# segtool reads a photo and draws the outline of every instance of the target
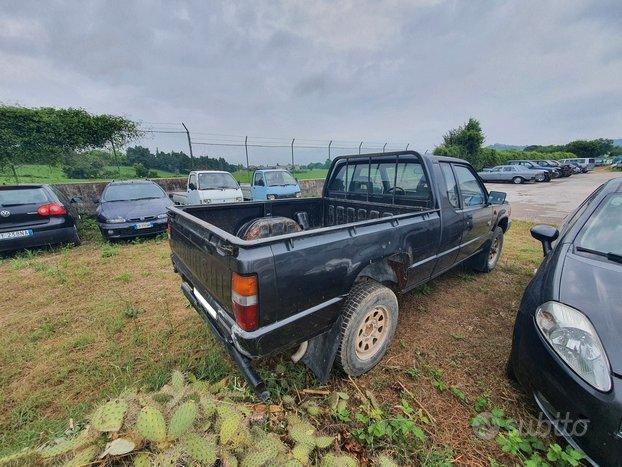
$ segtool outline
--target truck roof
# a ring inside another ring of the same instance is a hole
[[[230,174],[230,172],[222,170],[194,170],[189,173],[225,173]]]
[[[390,158],[394,158],[397,156],[404,156],[408,155],[428,158],[434,161],[469,163],[466,160],[452,157],[427,154],[422,155],[416,151],[408,150],[410,151],[400,151],[380,153],[358,154],[338,156],[333,159],[335,161],[346,159],[365,159],[371,157],[376,158],[374,159],[385,157]]]

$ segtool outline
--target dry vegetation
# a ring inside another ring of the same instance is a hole
[[[80,247],[6,258],[0,264],[0,402],[0,454],[45,441],[65,429],[69,419],[81,420],[98,402],[117,395],[127,386],[157,389],[167,382],[173,368],[192,373],[199,379],[215,382],[228,375],[231,388],[243,385],[231,363],[179,291],[179,279],[171,270],[167,241],[158,240],[112,245],[89,241]],[[475,437],[468,421],[476,414],[475,408],[500,407],[515,420],[527,420],[537,415],[530,402],[505,379],[504,371],[514,318],[523,290],[540,261],[540,246],[528,236],[528,223],[515,222],[506,238],[505,251],[497,269],[488,275],[456,270],[400,298],[400,322],[395,340],[383,362],[370,373],[354,381],[335,375],[328,388],[318,388],[305,368],[278,357],[262,364],[261,370],[269,384],[275,404],[292,395],[297,405],[312,397],[301,391],[306,388],[344,391],[351,395],[347,414],[316,417],[325,433],[337,435],[340,447],[364,460],[377,448],[405,462],[439,466],[452,461],[459,464],[489,464],[491,459],[511,462],[494,441],[483,441]],[[366,444],[352,434],[366,422],[356,418],[357,397],[374,399],[389,414],[404,399],[414,408],[418,423],[425,435],[425,441],[385,442],[379,437]]]

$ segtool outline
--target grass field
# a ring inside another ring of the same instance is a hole
[[[80,183],[98,181],[103,181],[108,179],[97,180],[87,179],[70,179],[65,175],[60,167],[52,167],[45,165],[33,165],[24,165],[17,167],[17,172],[20,183]],[[115,179],[125,179],[136,178],[135,168],[128,166],[105,166],[104,171],[108,173],[113,174]],[[15,184],[15,179],[11,170],[6,170],[0,173],[0,184]],[[162,178],[176,177],[173,173],[158,170],[158,176]]]
[[[109,179],[94,180],[74,179],[67,178],[60,167],[52,167],[44,165],[36,165],[35,164],[18,166],[17,172],[20,183],[81,183],[97,181],[104,181]],[[135,169],[129,166],[105,166],[104,171],[111,174],[116,174],[110,178],[120,179],[125,179],[136,178]],[[300,180],[311,179],[324,179],[327,173],[327,169],[314,169],[312,170],[302,170],[294,172],[294,176]],[[6,170],[0,173],[0,185],[5,184],[15,184],[15,178],[10,170]],[[252,172],[241,170],[233,173],[233,176],[241,183],[249,183]],[[170,172],[157,170],[159,178],[170,178],[181,176]]]
[[[156,389],[166,382],[174,368],[193,373],[198,378],[214,382],[228,375],[231,387],[244,385],[231,362],[179,291],[179,279],[171,269],[168,242],[163,239],[113,245],[102,243],[91,229],[82,246],[13,256],[0,261],[0,291],[0,320],[0,455],[50,438],[66,430],[69,420],[80,421],[97,402],[117,395],[128,385]],[[273,395],[272,403],[279,405],[284,395],[294,396],[298,405],[318,397],[303,390],[339,390],[351,395],[346,409],[311,419],[326,433],[336,436],[339,448],[364,460],[380,449],[403,462],[424,465],[488,465],[494,461],[516,465],[522,459],[502,451],[503,442],[476,438],[469,422],[482,410],[503,410],[502,416],[524,423],[535,420],[535,409],[526,396],[509,383],[504,374],[514,319],[523,290],[541,260],[540,246],[529,237],[529,223],[516,221],[507,235],[503,257],[492,274],[474,274],[459,268],[400,298],[400,321],[394,341],[381,364],[356,381],[334,373],[327,387],[319,387],[304,366],[290,364],[288,356],[276,357],[258,365]],[[404,412],[417,423],[422,436],[400,435],[400,427],[389,437],[382,429],[403,419]],[[372,396],[379,409],[366,415],[360,413],[361,399]]]

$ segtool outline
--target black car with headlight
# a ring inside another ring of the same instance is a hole
[[[167,223],[167,207],[174,205],[163,189],[155,182],[148,180],[128,180],[124,181],[113,181],[106,186],[99,200],[95,200],[97,206],[97,222],[104,239],[112,239],[133,238],[143,236],[152,236],[166,231]]]
[[[542,242],[545,257],[539,269],[525,291],[515,325],[512,348],[507,368],[508,376],[517,380],[534,398],[538,406],[570,444],[583,450],[594,462],[604,465],[622,465],[622,178],[615,178],[600,186],[568,217],[560,231],[553,227],[541,225],[532,228],[532,236]]]

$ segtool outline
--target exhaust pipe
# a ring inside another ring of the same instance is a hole
[[[292,362],[294,363],[298,363],[304,356],[307,350],[308,346],[308,341],[303,341],[305,342],[301,343],[298,349],[291,357]]]

